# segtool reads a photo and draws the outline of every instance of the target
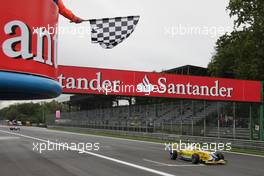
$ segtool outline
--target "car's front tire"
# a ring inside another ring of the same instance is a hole
[[[199,164],[200,160],[200,158],[198,154],[193,154],[192,157],[192,163],[195,164]]]
[[[218,160],[224,160],[224,156],[223,153],[219,152],[217,152],[216,155]]]

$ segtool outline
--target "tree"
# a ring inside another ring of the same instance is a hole
[[[43,115],[48,114],[54,114],[55,117],[55,112],[56,110],[67,111],[67,106],[59,103],[55,101],[51,101],[53,102],[45,102],[44,104],[36,103],[27,103],[11,105],[11,106],[4,108],[0,110],[0,117],[4,119],[13,120],[18,120],[24,122],[29,121],[32,123],[44,123],[44,120]],[[45,114],[42,113],[45,112]]]
[[[263,17],[264,13],[264,4],[263,0],[230,0],[229,4],[227,8],[229,11],[230,9],[230,16],[232,17],[236,17],[236,20],[234,21],[235,27],[239,27],[243,26],[243,27],[247,28],[247,26],[258,28],[263,27],[263,23],[264,19]]]
[[[228,77],[232,77],[244,79],[264,80],[264,17],[264,4],[263,0],[230,0],[229,5],[227,8],[230,12],[230,17],[235,17],[234,26],[234,31],[230,34],[226,34],[220,37],[217,42],[215,48],[216,52],[208,66],[209,71],[212,76]]]

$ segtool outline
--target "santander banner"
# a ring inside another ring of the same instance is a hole
[[[142,96],[174,98],[195,99],[216,100],[248,102],[261,102],[261,82],[229,79],[216,78],[192,76],[188,76],[168,74],[147,72],[127,71],[106,69],[90,68],[66,66],[59,66],[59,73],[58,80],[63,88],[63,93],[76,94],[99,94],[112,95],[135,96]]]
[[[4,1],[0,7],[1,12],[0,27],[0,71],[5,71],[34,74],[46,77],[56,79],[57,75],[56,63],[56,48],[57,42],[56,28],[58,20],[58,9],[53,0],[14,0],[10,1]]]

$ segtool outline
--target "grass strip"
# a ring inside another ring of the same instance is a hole
[[[69,132],[92,135],[110,137],[119,138],[123,139],[127,139],[143,141],[159,143],[175,143],[175,141],[171,141],[159,139],[153,137],[135,136],[124,134],[117,133],[113,133],[108,131],[91,131],[83,129],[70,127],[71,128],[59,127],[51,127],[50,130],[54,130],[61,131]],[[240,153],[257,155],[264,156],[264,151],[249,149],[233,148],[233,146],[231,152],[235,152]]]

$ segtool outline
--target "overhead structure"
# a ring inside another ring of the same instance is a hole
[[[44,99],[57,97],[62,91],[61,86],[56,82],[57,74],[57,38],[56,29],[58,21],[58,9],[53,0],[22,0],[14,0],[12,1],[6,1],[0,5],[0,11],[1,16],[0,23],[0,100],[14,100],[37,99]]]

